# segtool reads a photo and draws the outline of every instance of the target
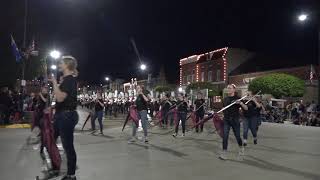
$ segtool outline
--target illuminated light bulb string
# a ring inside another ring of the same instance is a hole
[[[223,56],[222,54],[223,64],[223,80],[226,81],[227,75],[227,63],[226,54],[228,50],[228,47],[223,48],[219,49],[218,49],[208,53],[197,55],[193,55],[186,58],[181,59],[179,65],[180,63],[180,85],[181,87],[183,83],[182,80],[182,65],[184,65],[190,63],[199,61],[202,56],[206,54],[213,54],[217,52],[224,51]],[[199,66],[197,63],[196,68],[196,82],[200,81],[199,80]]]

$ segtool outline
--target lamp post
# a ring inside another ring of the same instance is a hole
[[[319,72],[320,60],[320,23],[318,23],[318,56],[317,65],[318,65],[316,69],[316,73],[318,81],[317,87],[318,91],[318,105],[320,102],[320,78],[319,74],[318,70]],[[302,13],[297,16],[297,20],[302,23],[303,23],[309,19],[309,15],[305,13]]]

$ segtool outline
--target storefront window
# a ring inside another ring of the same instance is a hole
[[[211,82],[212,80],[212,71],[209,71],[208,74],[208,81]]]

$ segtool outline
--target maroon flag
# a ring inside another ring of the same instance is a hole
[[[219,116],[217,114],[213,114],[213,123],[217,131],[221,138],[223,138],[224,128],[224,124],[223,120],[221,120]]]
[[[42,133],[44,146],[45,146],[47,150],[52,163],[52,167],[54,170],[58,170],[60,169],[61,161],[61,157],[59,151],[59,150],[56,144],[56,140],[54,137],[54,131],[53,126],[51,120],[52,118],[51,113],[47,112],[45,112],[43,122],[44,120],[44,125],[42,129],[41,128]]]
[[[137,110],[135,106],[133,105],[131,106],[130,107],[129,112],[123,125],[122,131],[123,131],[125,127],[129,120],[131,120],[135,123],[136,127],[139,127],[139,119]]]
[[[193,126],[192,129],[199,125],[203,124],[211,119],[213,119],[213,123],[220,137],[223,137],[223,133],[224,123],[216,113],[212,113],[214,114],[209,115],[206,117],[201,121],[200,121]]]

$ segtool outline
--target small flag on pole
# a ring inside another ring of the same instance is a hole
[[[312,85],[314,78],[315,80],[315,70],[312,64],[311,63],[310,70],[310,81]]]
[[[34,38],[31,42],[31,43],[27,49],[25,54],[27,57],[28,60],[29,56],[38,56],[38,51],[35,50],[35,41]]]
[[[12,50],[16,60],[16,62],[20,62],[22,58],[19,50],[14,40],[12,34],[11,36],[11,44]]]

